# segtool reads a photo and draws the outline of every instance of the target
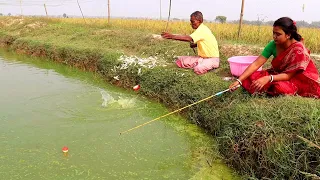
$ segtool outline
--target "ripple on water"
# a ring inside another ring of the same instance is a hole
[[[115,98],[105,91],[103,90],[100,91],[102,98],[103,101],[101,105],[103,107],[114,106],[118,106],[122,108],[131,108],[135,107],[136,98],[131,98],[123,97],[119,96]]]

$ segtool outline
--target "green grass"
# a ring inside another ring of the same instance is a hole
[[[130,88],[134,85],[140,84],[142,88],[139,92],[146,96],[157,100],[173,110],[197,101],[227,88],[231,82],[221,80],[223,76],[230,76],[228,64],[226,60],[229,56],[240,55],[239,47],[233,48],[229,47],[230,40],[226,39],[219,41],[221,52],[221,68],[200,76],[195,75],[191,70],[179,69],[172,63],[176,55],[193,54],[187,43],[152,39],[151,34],[155,32],[147,28],[137,29],[130,27],[119,28],[113,25],[101,24],[92,24],[86,25],[79,23],[75,23],[70,20],[25,18],[22,22],[8,26],[2,25],[0,31],[0,44],[21,53],[29,54],[35,56],[44,56],[61,63],[102,74],[106,81],[119,86]],[[252,96],[241,89],[233,93],[226,93],[220,96],[194,106],[182,111],[181,114],[201,127],[217,139],[220,151],[224,156],[227,163],[239,171],[253,178],[292,179],[307,179],[308,173],[320,176],[320,150],[311,146],[297,137],[299,135],[319,145],[320,141],[320,101],[315,99],[298,97],[289,97],[283,96],[271,98],[264,96]],[[129,55],[135,55],[142,57],[157,56],[159,60],[165,62],[165,67],[160,66],[150,69],[137,66],[130,66],[126,69],[114,68],[120,67],[121,63],[118,59],[122,54]],[[260,48],[248,49],[250,54],[259,54]],[[42,22],[40,27],[30,29],[30,24]],[[9,22],[13,20],[1,18],[0,22]],[[120,82],[112,77],[120,75]],[[316,65],[319,69],[319,61]],[[140,68],[143,70],[138,74]]]

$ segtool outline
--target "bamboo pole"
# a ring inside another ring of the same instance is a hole
[[[21,16],[23,16],[22,5],[22,0],[20,0],[20,6],[21,12]]]
[[[160,20],[162,20],[162,1],[160,0]]]
[[[47,11],[46,4],[44,4],[44,8],[46,13],[47,18],[48,16],[48,12]]]
[[[110,23],[110,0],[108,0],[108,23]]]
[[[172,0],[170,0],[169,3],[169,12],[167,21],[165,29],[164,33],[165,32],[167,32],[168,27],[170,19],[171,14],[171,10]]]
[[[243,15],[244,10],[244,6],[245,0],[242,0],[241,10],[240,17],[239,25],[238,34],[238,40],[240,38],[241,34],[242,23],[243,17],[244,13]]]
[[[83,18],[86,24],[86,21],[83,14],[82,10],[79,3],[79,0],[77,0],[78,5]]]

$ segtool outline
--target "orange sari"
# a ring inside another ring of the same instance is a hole
[[[267,70],[262,71],[253,73],[250,77],[243,81],[243,86],[250,94],[257,93],[251,86],[252,82],[264,76],[275,75],[282,73],[297,72],[290,80],[286,81],[278,81],[266,84],[260,92],[265,92],[270,95],[274,96],[281,95],[298,95],[308,97],[320,98],[320,83],[319,74],[317,69],[314,63],[310,57],[310,53],[304,46],[300,41],[291,45],[290,47],[273,59],[272,63],[272,68]]]

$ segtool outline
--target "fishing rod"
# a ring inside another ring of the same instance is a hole
[[[208,97],[191,104],[190,104],[186,106],[169,113],[154,119],[142,124],[125,131],[121,132],[120,131],[120,135],[126,133],[127,133],[133,130],[141,127],[151,123],[158,120],[162,118],[170,115],[175,113],[192,106],[204,101],[205,101],[212,98],[216,96],[222,95],[222,94],[231,90],[230,88],[225,90],[224,90],[217,93]],[[241,86],[239,85],[233,88],[234,89],[235,89]]]
[[[195,55],[196,55],[196,52],[194,48],[192,48]]]

